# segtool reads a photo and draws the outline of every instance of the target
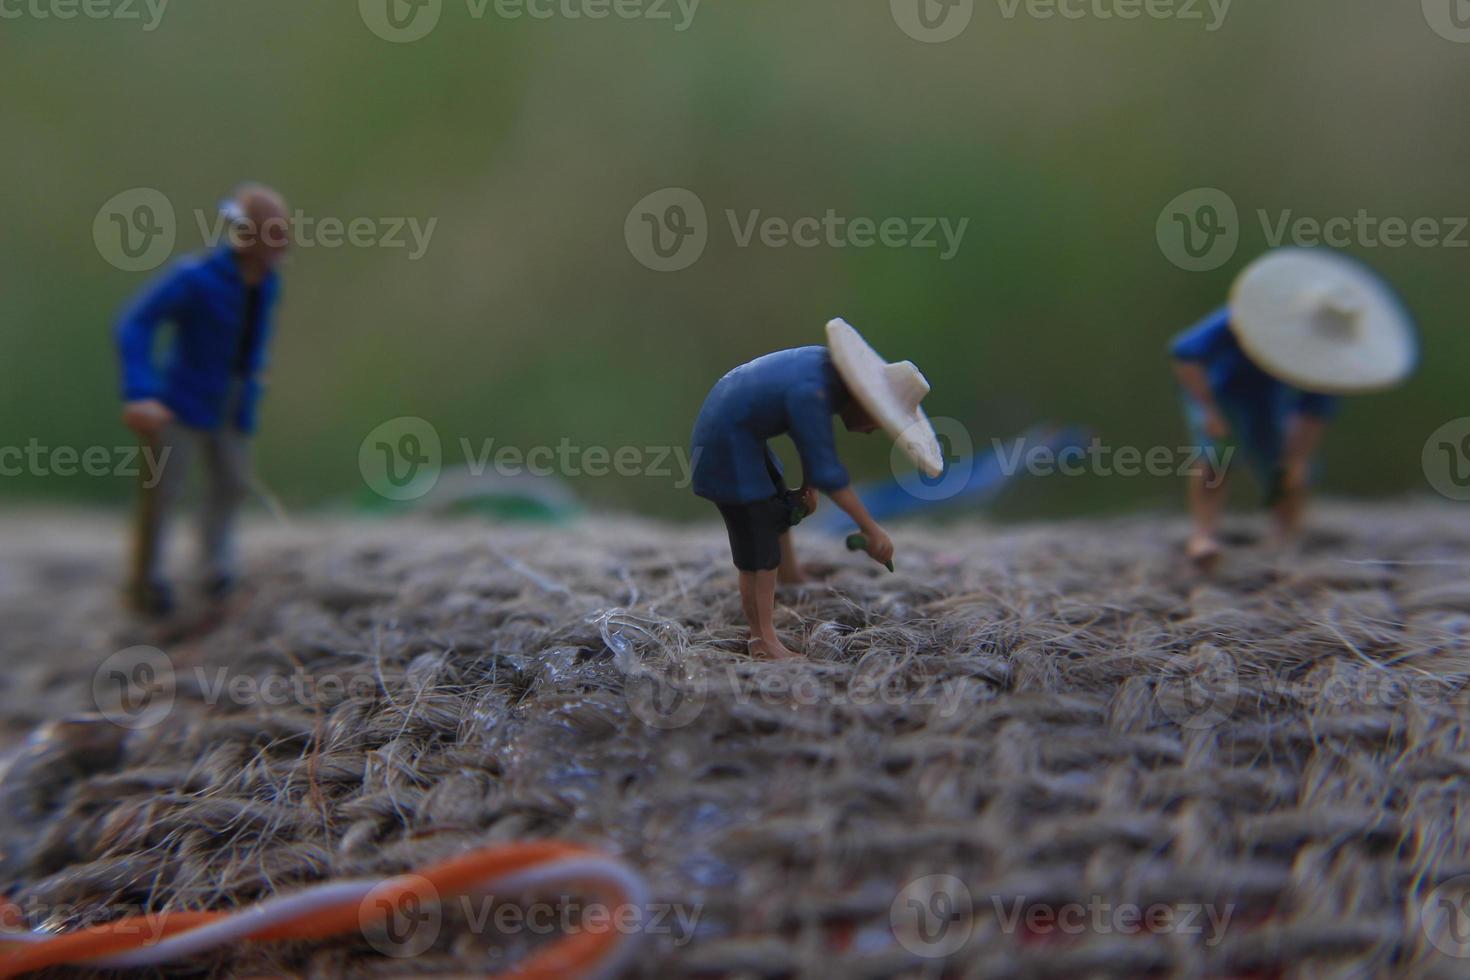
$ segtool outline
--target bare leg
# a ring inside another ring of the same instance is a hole
[[[1220,547],[1217,535],[1220,519],[1228,498],[1228,489],[1225,472],[1209,465],[1191,476],[1189,484],[1189,502],[1193,526],[1187,549],[1188,558],[1197,565],[1207,569],[1218,559]]]
[[[1300,531],[1308,496],[1305,481],[1285,487],[1274,508],[1276,528],[1276,546],[1285,547],[1293,543]]]
[[[738,576],[742,611],[751,633],[752,641],[754,638],[758,615],[755,595],[756,589],[756,572],[739,571]]]
[[[246,435],[228,426],[204,438],[207,483],[205,502],[201,512],[201,559],[211,590],[226,591],[238,573],[237,540],[236,528],[239,509],[248,496],[250,483],[249,442]]]
[[[166,547],[169,531],[183,493],[193,447],[191,435],[181,425],[171,424],[145,447],[156,461],[155,468],[143,467],[133,535],[133,555],[127,592],[132,605],[140,612],[163,612],[170,603],[166,569]]]
[[[782,645],[774,629],[776,570],[753,572],[740,571],[739,576],[742,604],[750,630],[749,648],[753,654],[771,659],[790,659],[800,656]]]
[[[1304,516],[1311,483],[1312,464],[1325,435],[1328,421],[1315,415],[1299,414],[1289,420],[1281,462],[1282,476],[1280,495],[1275,507],[1278,544],[1283,546],[1291,544],[1300,530]]]
[[[778,570],[777,581],[781,584],[799,584],[805,582],[807,578],[797,561],[794,551],[791,532],[788,531],[780,536],[781,552],[781,563]]]

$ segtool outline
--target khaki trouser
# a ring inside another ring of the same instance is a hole
[[[133,587],[166,583],[166,543],[195,455],[204,458],[205,494],[200,516],[200,541],[202,565],[207,578],[236,575],[238,562],[236,534],[238,511],[250,492],[249,436],[229,425],[214,431],[196,430],[174,421],[161,432],[154,447],[162,464],[154,486],[141,486],[135,528],[132,580]]]

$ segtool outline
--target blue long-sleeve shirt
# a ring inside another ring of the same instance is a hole
[[[1229,308],[1225,307],[1214,312],[1199,323],[1176,337],[1169,350],[1175,359],[1199,363],[1204,366],[1213,392],[1222,405],[1248,407],[1271,406],[1281,413],[1296,413],[1321,418],[1331,418],[1336,412],[1338,403],[1336,397],[1300,391],[1275,378],[1256,365],[1244,351],[1230,326]]]
[[[213,431],[228,422],[244,432],[254,432],[261,389],[260,376],[264,367],[280,285],[278,273],[272,272],[260,283],[258,303],[248,304],[248,287],[228,246],[212,252],[180,259],[150,283],[125,311],[116,325],[115,338],[120,361],[122,397],[126,400],[160,399],[186,426]],[[155,362],[154,348],[157,331],[166,322],[174,327],[161,372]],[[226,419],[230,390],[238,383],[240,392],[233,419]],[[253,329],[245,322],[248,305],[257,317]]]
[[[797,447],[807,485],[827,493],[845,488],[851,481],[836,452],[833,418],[850,397],[825,347],[811,346],[768,354],[732,370],[717,383],[703,405],[692,436],[693,490],[697,495],[719,503],[736,504],[768,499],[778,491],[768,467],[777,465],[765,441],[788,433]]]

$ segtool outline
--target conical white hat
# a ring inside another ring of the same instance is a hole
[[[1418,348],[1413,319],[1391,288],[1367,267],[1340,254],[1325,249],[1289,248],[1270,252],[1245,269],[1234,284],[1230,300],[1231,327],[1247,355],[1266,372],[1295,387],[1322,394],[1358,394],[1388,389],[1404,382],[1416,367]]]
[[[920,404],[931,388],[918,368],[908,361],[894,363],[886,362],[845,319],[838,318],[829,322],[826,327],[829,349],[838,372],[852,395],[926,475],[938,478],[944,471],[943,454],[934,430]]]

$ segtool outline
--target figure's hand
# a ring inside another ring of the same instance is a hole
[[[820,500],[818,492],[813,488],[806,486],[802,486],[798,492],[801,496],[802,504],[808,516],[815,514],[817,512]]]
[[[881,564],[888,564],[893,560],[894,548],[892,540],[882,528],[875,524],[863,530],[866,541],[866,553],[875,561]]]
[[[174,415],[170,409],[160,401],[155,399],[146,399],[125,403],[122,418],[124,424],[141,438],[148,439],[154,438],[170,423],[174,420]]]
[[[1231,436],[1231,428],[1227,419],[1217,408],[1208,409],[1205,416],[1203,426],[1205,434],[1212,440],[1225,440]]]

